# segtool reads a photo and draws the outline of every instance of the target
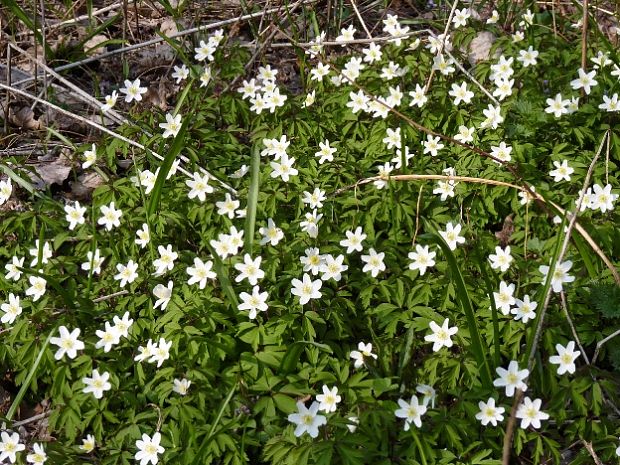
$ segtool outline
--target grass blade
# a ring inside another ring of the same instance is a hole
[[[189,124],[189,118],[186,118],[183,122],[181,128],[173,141],[169,151],[164,158],[151,194],[147,209],[147,214],[150,218],[157,208],[161,197],[163,186],[166,180],[168,174],[177,156],[180,152],[184,145],[184,139],[188,124]]]
[[[484,351],[480,334],[477,326],[476,319],[471,301],[461,272],[455,257],[448,245],[438,233],[430,224],[426,223],[427,229],[432,232],[435,240],[442,250],[447,259],[448,265],[452,273],[452,278],[456,287],[456,296],[465,314],[467,320],[470,333],[471,343],[471,350],[481,370],[481,381],[484,388],[489,389],[493,389],[491,373]]]
[[[252,256],[253,249],[254,233],[258,197],[260,178],[260,152],[257,144],[253,149],[251,165],[251,174],[246,213],[245,230],[245,244],[244,244],[246,252]]]
[[[8,411],[6,415],[6,420],[11,421],[11,420],[20,404],[40,363],[44,353],[49,343],[53,333],[57,330],[54,328],[48,335],[43,344],[28,374],[15,398]]]

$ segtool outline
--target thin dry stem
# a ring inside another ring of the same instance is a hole
[[[355,0],[350,0],[350,2],[358,19],[367,35],[369,39],[373,38],[371,33],[367,27],[364,21],[362,16],[359,11]]]
[[[619,329],[614,332],[603,339],[597,343],[593,357],[591,363],[594,364],[595,363],[600,351],[601,347],[610,340],[620,335],[620,329]]]
[[[562,244],[554,266],[558,266],[562,261],[567,250],[570,239],[571,233],[576,223],[578,213],[584,200],[586,191],[590,181],[594,168],[595,164],[599,157],[605,142],[605,137],[611,136],[607,130],[592,161],[587,172],[574,213],[569,214],[570,218],[569,224],[565,232]],[[508,422],[504,438],[502,458],[502,465],[510,465],[510,455],[512,447],[512,442],[516,420],[516,410],[523,396],[523,391],[519,389],[516,395]],[[528,358],[527,368],[531,372],[533,367],[538,346],[538,342],[541,336],[547,310],[550,300],[553,286],[549,286],[544,297],[543,304],[539,316]],[[547,280],[551,279],[554,270],[549,269]]]
[[[83,117],[66,110],[19,89],[13,88],[0,83],[0,88],[8,90],[12,92],[37,101],[42,104],[47,106],[63,114],[86,124],[139,149],[150,153],[162,162],[164,157],[141,144],[125,137],[101,125]],[[231,187],[226,183],[222,181],[203,168],[197,167],[203,174],[207,174],[210,178],[214,179],[225,189],[236,195],[236,190]],[[179,171],[189,177],[193,176],[183,168],[179,168]],[[179,157],[186,163],[188,158]]]
[[[447,36],[458,2],[457,0],[454,0],[443,34],[441,43],[437,52],[437,56],[442,54],[445,46],[445,42],[447,38]],[[425,86],[424,91],[425,95],[429,91],[435,72],[434,66],[430,74]]]
[[[585,440],[581,440],[582,443],[591,456],[595,463],[595,465],[604,465],[596,453],[593,448],[592,443]]]
[[[574,338],[582,354],[586,364],[590,365],[590,361],[578,335],[575,327],[571,317],[570,316],[568,309],[566,298],[564,291],[561,291],[560,296],[560,300],[561,306],[572,332]]]
[[[582,24],[582,30],[581,53],[581,68],[586,72],[587,58],[587,42],[588,24],[589,20],[588,15],[588,0],[583,0],[582,7],[583,11]]]

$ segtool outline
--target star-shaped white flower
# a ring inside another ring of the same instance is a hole
[[[457,326],[449,327],[449,319],[446,318],[441,327],[433,321],[429,322],[429,326],[432,331],[432,334],[426,335],[424,339],[428,342],[433,342],[433,352],[439,351],[443,347],[451,348],[453,344],[451,337],[458,332]]]

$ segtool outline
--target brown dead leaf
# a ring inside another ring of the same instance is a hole
[[[50,186],[54,184],[62,185],[69,175],[73,166],[73,162],[65,153],[61,153],[56,159],[50,162],[45,162],[35,165],[35,170],[37,174],[46,186]]]
[[[108,40],[108,37],[102,34],[97,34],[84,43],[83,47],[86,55],[93,56],[99,55],[107,51],[107,47],[104,45],[100,45]]]
[[[14,125],[24,129],[35,130],[41,129],[43,126],[42,122],[35,118],[33,110],[29,106],[24,106],[15,111],[12,107],[9,110],[9,121]]]
[[[163,21],[160,26],[160,32],[164,35],[168,37],[170,37],[174,34],[178,32],[178,28],[175,21],[172,18],[168,18]]]
[[[503,225],[502,230],[495,232],[495,236],[497,237],[500,242],[501,246],[505,248],[511,241],[511,237],[514,231],[514,226],[513,219],[512,215],[508,215],[505,219]]]
[[[86,172],[79,176],[76,181],[70,182],[71,190],[71,197],[77,200],[88,200],[93,190],[104,183],[104,180],[95,172]]]

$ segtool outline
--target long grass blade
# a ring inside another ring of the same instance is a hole
[[[147,210],[147,214],[150,218],[157,208],[159,204],[162,192],[163,186],[166,180],[168,174],[177,156],[183,148],[185,135],[189,122],[189,118],[186,118],[183,122],[181,128],[174,139],[169,151],[164,158],[161,166],[153,189],[151,193],[150,199]]]
[[[28,374],[9,409],[6,415],[6,420],[11,421],[19,406],[34,376],[52,336],[56,330],[55,327],[48,335],[43,344]]]
[[[483,387],[487,389],[493,389],[492,380],[489,364],[485,355],[472,304],[461,272],[455,257],[448,245],[432,226],[427,223],[426,228],[433,233],[433,237],[442,250],[446,258],[452,274],[452,278],[456,287],[456,295],[461,307],[465,314],[467,320],[470,333],[471,343],[471,351],[480,368],[481,380]]]
[[[248,194],[245,227],[245,251],[252,256],[253,248],[255,223],[260,179],[260,151],[257,144],[253,149],[251,165],[251,173],[250,184]]]

